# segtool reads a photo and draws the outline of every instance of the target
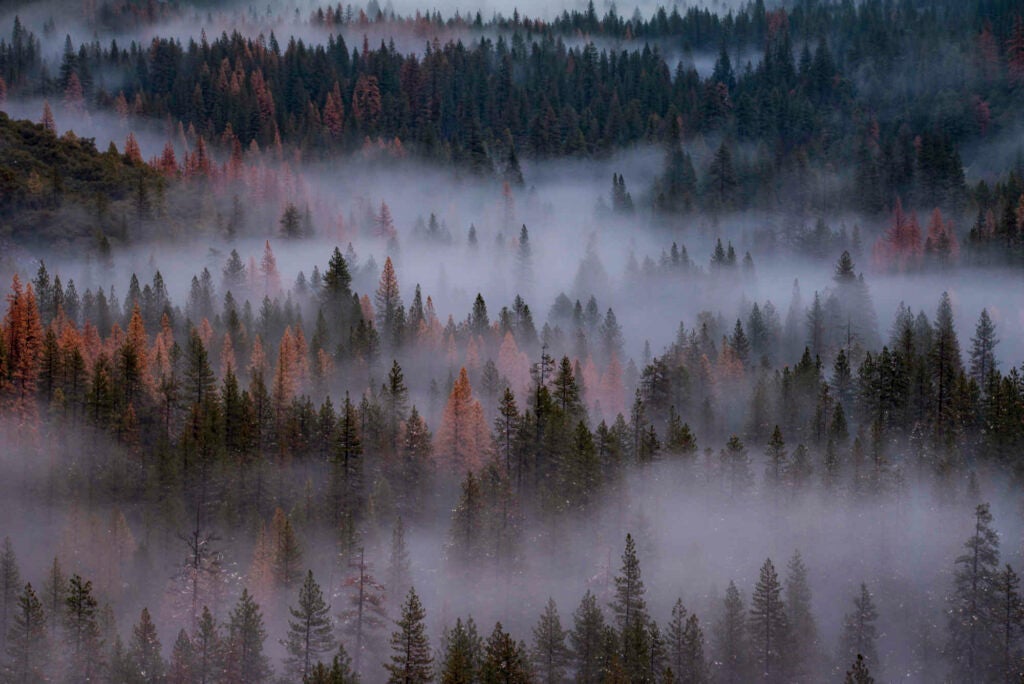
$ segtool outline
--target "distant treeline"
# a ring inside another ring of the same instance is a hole
[[[829,193],[828,206],[878,212],[892,205],[895,194],[912,205],[962,207],[966,199],[960,148],[1012,130],[1024,91],[1024,26],[1012,3],[943,3],[924,11],[910,3],[805,3],[791,10],[766,11],[761,1],[724,18],[699,10],[625,21],[611,14],[599,21],[592,10],[563,16],[551,24],[500,19],[480,23],[480,29],[497,29],[497,38],[466,36],[466,42],[426,42],[423,54],[402,54],[391,44],[351,46],[334,34],[318,44],[234,35],[191,40],[154,39],[149,45],[68,41],[57,71],[42,66],[38,40],[17,21],[10,40],[0,43],[0,72],[10,96],[39,95],[172,122],[227,147],[295,147],[310,156],[360,148],[370,141],[386,141],[427,158],[450,162],[480,174],[499,173],[518,182],[520,157],[543,158],[597,155],[645,142],[662,142],[680,157],[666,166],[677,179],[652,193],[660,209],[791,205],[786,188],[803,188],[842,169],[842,191]],[[710,153],[699,156],[701,179],[686,168],[701,139],[717,141],[731,158],[728,169],[713,165]],[[711,48],[719,55],[711,73],[700,77],[685,51]],[[650,40],[609,48],[586,41],[601,36]],[[419,20],[380,18],[412,36]],[[312,22],[333,24],[336,12],[313,13]],[[579,32],[582,41],[564,42],[568,32]]]

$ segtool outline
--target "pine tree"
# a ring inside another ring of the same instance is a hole
[[[737,179],[733,166],[731,152],[727,143],[723,140],[715,154],[708,170],[708,192],[713,204],[716,208],[723,209],[727,208],[732,201],[737,184]]]
[[[195,680],[201,684],[212,684],[220,679],[224,664],[224,659],[227,655],[220,631],[208,607],[203,606],[202,613],[192,636],[193,652],[193,665],[192,670]]]
[[[392,655],[389,663],[384,665],[385,669],[389,674],[388,684],[421,684],[433,681],[433,660],[424,622],[425,612],[414,589],[410,589],[402,609],[402,618],[397,622],[398,630],[392,633],[391,640]]]
[[[766,560],[760,571],[760,576],[752,595],[749,621],[754,657],[760,677],[769,682],[784,682],[789,680],[790,675],[788,664],[792,646],[785,606],[782,599],[782,587],[770,558]]]
[[[229,618],[226,644],[225,663],[226,676],[229,681],[243,683],[254,683],[267,681],[271,677],[272,673],[268,657],[263,653],[266,632],[261,611],[246,588],[243,592]]]
[[[65,648],[68,655],[67,670],[73,679],[87,681],[98,676],[103,666],[102,652],[103,642],[98,621],[97,602],[92,593],[92,581],[84,581],[76,573],[70,579],[64,605],[64,634]]]
[[[565,672],[569,659],[569,654],[566,644],[566,634],[562,627],[554,599],[550,598],[537,624],[533,630],[534,642],[531,654],[535,672],[540,682],[547,684],[557,684],[564,680]]]
[[[996,333],[995,326],[987,310],[982,308],[974,336],[971,340],[972,344],[970,355],[970,376],[984,391],[989,392],[990,376],[998,369],[998,362],[993,351],[999,343]]]
[[[575,672],[575,681],[581,684],[597,684],[603,680],[605,642],[607,629],[604,616],[593,593],[588,589],[573,616],[573,628],[569,634],[573,668]]]
[[[343,645],[339,645],[338,653],[334,656],[329,667],[323,663],[317,663],[303,681],[303,684],[360,684],[360,678],[351,668],[350,659],[345,650]]]
[[[10,537],[5,537],[0,555],[0,647],[5,646],[7,633],[18,607],[21,584],[20,574],[14,549]]]
[[[185,629],[180,629],[173,646],[167,672],[166,681],[170,684],[188,684],[194,681],[199,681],[198,677],[194,677],[193,670],[195,656],[192,642]]]
[[[38,306],[31,283],[23,287],[19,278],[15,275],[12,282],[11,293],[7,295],[8,308],[0,329],[0,344],[4,351],[4,382],[0,384],[0,405],[11,408],[21,421],[32,425],[37,417],[36,393],[43,343],[43,334]]]
[[[190,405],[201,406],[206,398],[214,392],[216,387],[216,378],[211,367],[206,346],[197,328],[193,327],[190,331],[186,356],[186,365],[184,381],[185,396]]]
[[[462,484],[460,500],[452,515],[451,528],[449,533],[448,558],[461,569],[469,569],[479,562],[484,551],[485,508],[480,480],[470,470]]]
[[[382,388],[382,396],[387,432],[386,437],[388,447],[393,450],[397,448],[401,423],[407,419],[408,397],[408,387],[406,386],[402,369],[396,360],[394,359],[386,381]]]
[[[461,618],[457,618],[454,626],[450,629],[445,629],[442,640],[439,680],[441,684],[472,684],[478,681],[483,657],[483,640],[479,635],[474,621],[470,617],[464,623]]]
[[[797,550],[787,565],[784,596],[786,617],[792,642],[792,676],[800,681],[813,680],[817,674],[818,634],[813,612],[811,608],[811,593],[807,569],[800,554]]]
[[[746,634],[745,611],[742,597],[734,582],[730,581],[725,596],[722,615],[715,628],[715,660],[718,671],[715,675],[715,681],[722,681],[728,684],[738,684],[748,681],[750,674],[750,666],[748,662],[748,642]]]
[[[625,633],[630,626],[637,623],[646,624],[648,618],[646,604],[644,598],[645,590],[641,577],[641,573],[634,540],[631,534],[627,534],[620,572],[614,579],[615,587],[615,598],[611,605],[620,632]]]
[[[16,682],[45,682],[49,663],[53,655],[50,651],[49,637],[43,605],[32,588],[31,584],[26,584],[14,608],[10,627],[7,632],[6,649],[6,661],[3,669],[5,681]]]
[[[627,534],[620,573],[614,578],[615,588],[615,598],[611,606],[617,623],[621,645],[622,666],[631,678],[643,677],[649,669],[651,654],[651,644],[648,638],[648,628],[651,623],[644,598],[645,591],[636,552],[635,543],[631,534]]]
[[[570,447],[560,463],[561,473],[558,488],[558,499],[567,507],[585,510],[596,497],[600,482],[602,465],[591,433],[584,422],[580,420],[572,434]]]
[[[433,468],[433,452],[432,437],[425,421],[414,405],[402,428],[401,441],[399,445],[399,461],[395,489],[403,495],[395,505],[400,514],[404,513],[414,516],[421,514],[429,501],[429,489]]]
[[[750,356],[751,347],[748,339],[744,331],[741,320],[737,318],[733,333],[729,340],[730,346],[738,358],[743,364],[747,364]]]
[[[115,634],[108,660],[104,665],[105,674],[110,682],[135,682],[140,680],[138,669],[134,662],[130,653],[119,634]]]
[[[302,562],[302,551],[290,519],[281,508],[277,508],[274,514],[271,527],[273,550],[273,573],[276,585],[284,589],[289,589],[297,583],[300,576],[300,569]]]
[[[55,556],[45,579],[41,599],[44,605],[44,610],[48,616],[47,623],[51,638],[55,636],[60,623],[59,616],[63,614],[65,600],[68,593],[68,579],[64,574],[57,557]]]
[[[682,684],[707,684],[711,679],[704,653],[704,636],[696,614],[688,615],[681,599],[677,599],[672,611],[667,639],[668,645],[668,660],[675,682]]]
[[[874,679],[871,675],[863,655],[858,654],[851,670],[847,671],[843,684],[874,684]]]
[[[299,592],[297,607],[289,607],[291,618],[288,622],[288,632],[286,640],[282,641],[287,650],[286,667],[291,676],[304,679],[309,675],[313,666],[322,655],[334,650],[335,644],[329,606],[325,602],[320,588],[314,579],[313,572],[309,570]]]
[[[531,684],[533,680],[530,671],[525,645],[521,643],[517,644],[510,634],[503,629],[499,621],[486,642],[484,659],[481,668],[480,684]]]
[[[292,239],[302,237],[302,224],[301,215],[297,207],[292,203],[288,203],[279,221],[281,236]]]
[[[274,297],[280,291],[281,285],[281,280],[277,265],[276,258],[270,245],[269,240],[265,241],[264,252],[259,267],[259,273],[262,287],[260,291],[263,295]]]
[[[48,101],[44,101],[42,117],[40,121],[45,131],[51,134],[56,135],[57,130],[52,110]]]
[[[533,278],[532,249],[529,236],[529,232],[525,224],[521,228],[518,243],[518,249],[516,253],[517,274],[518,282],[525,284],[532,282]]]
[[[997,642],[988,637],[994,627],[993,617],[999,611],[996,602],[998,578],[999,546],[998,535],[992,527],[992,517],[987,503],[976,506],[974,532],[965,544],[966,552],[957,558],[955,564],[953,593],[950,597],[948,654],[952,661],[954,675],[958,681],[970,683],[986,680],[987,669],[998,660],[998,654],[993,652]]]
[[[788,467],[787,452],[781,430],[778,425],[775,425],[766,452],[768,463],[766,467],[766,476],[769,483],[774,487],[778,487],[783,483],[783,479]]]
[[[878,635],[875,623],[878,616],[871,594],[868,590],[866,584],[861,583],[860,594],[853,599],[854,610],[844,616],[843,625],[840,642],[839,658],[843,662],[847,662],[856,657],[863,658],[864,661],[879,670],[879,664],[876,644]]]
[[[331,479],[332,497],[331,505],[335,515],[335,522],[339,523],[345,520],[355,520],[363,513],[364,501],[363,474],[362,462],[363,448],[359,432],[360,419],[347,391],[344,404],[340,413],[334,439]]]
[[[1020,677],[1020,671],[1022,659],[1022,636],[1024,636],[1024,605],[1020,593],[1020,579],[1011,566],[1007,564],[997,577],[995,602],[997,612],[994,616],[995,631],[998,643],[999,656],[991,672],[993,679],[998,678],[1008,682]]]
[[[341,614],[344,632],[354,647],[354,670],[361,675],[364,671],[362,664],[367,654],[377,652],[379,632],[384,629],[387,623],[385,594],[386,588],[381,585],[372,574],[372,568],[365,560],[365,550],[361,547],[349,563],[352,573],[344,579],[343,585],[349,592],[349,607]]]
[[[157,634],[156,627],[151,618],[148,609],[143,608],[139,622],[134,626],[128,652],[132,667],[136,670],[142,681],[149,682],[158,682],[163,680],[166,665],[161,655],[161,645]]]
[[[482,467],[485,453],[489,446],[489,436],[481,405],[474,397],[466,369],[462,368],[454,385],[443,413],[441,425],[437,431],[435,449],[438,457],[453,472],[460,473],[469,470],[477,473]]]
[[[235,293],[236,296],[241,295],[246,282],[246,268],[236,248],[232,250],[228,258],[222,271],[222,289],[227,293]]]
[[[946,436],[955,429],[956,418],[955,414],[954,387],[963,370],[959,344],[954,325],[951,302],[948,293],[943,292],[935,319],[932,345],[929,355],[932,372],[932,382],[934,386],[934,404],[932,420],[938,437]]]
[[[397,349],[401,344],[405,315],[396,274],[390,255],[385,261],[375,296],[376,322],[380,330],[381,337],[387,349]]]

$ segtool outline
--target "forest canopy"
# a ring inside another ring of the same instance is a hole
[[[1018,4],[1002,0],[748,2],[731,7],[642,7],[627,18],[611,6],[436,9],[301,2],[243,3],[37,0],[0,8],[0,549],[0,679],[20,682],[589,683],[1013,682],[1024,676],[1024,619],[1019,584],[1024,434],[1024,205],[1024,20]]]

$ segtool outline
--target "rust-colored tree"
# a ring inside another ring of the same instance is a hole
[[[924,248],[925,254],[931,259],[943,264],[948,264],[954,261],[959,255],[959,245],[951,222],[944,220],[940,209],[936,208],[933,212],[928,225]]]
[[[40,122],[44,129],[48,132],[55,135],[57,131],[54,116],[48,100],[44,102],[42,117]]]
[[[0,370],[4,371],[0,379],[0,395],[4,409],[14,413],[22,422],[33,422],[37,416],[36,391],[43,341],[43,334],[38,306],[31,284],[23,285],[16,274],[13,279],[11,291],[7,298],[8,309],[3,322],[3,356],[5,361]]]
[[[85,111],[84,92],[81,82],[77,74],[73,72],[69,76],[64,93],[64,105],[67,111],[77,116],[83,115]]]
[[[344,108],[340,92],[339,84],[336,81],[332,90],[327,96],[324,107],[322,117],[324,126],[332,137],[336,139],[340,138],[343,132],[344,120]]]
[[[507,332],[499,349],[497,367],[499,374],[508,380],[514,392],[519,393],[525,392],[529,383],[529,360],[519,349],[511,332]]]
[[[474,398],[466,369],[462,368],[446,404],[436,439],[435,453],[439,463],[456,473],[471,471],[477,472],[481,469],[490,450],[489,433],[480,403]]]
[[[169,140],[165,145],[158,164],[158,170],[166,176],[171,177],[176,175],[179,171],[178,163],[176,157],[173,145]]]
[[[390,240],[395,239],[397,235],[391,212],[387,204],[382,201],[380,211],[375,220],[375,236]]]
[[[296,392],[296,366],[294,338],[290,326],[284,332],[280,341],[278,357],[273,380],[272,398],[275,417],[279,428],[283,423],[292,400]]]
[[[606,419],[613,419],[625,410],[625,401],[623,375],[623,370],[617,356],[613,354],[602,376],[600,386],[600,401]]]
[[[120,121],[123,124],[127,122],[129,111],[129,106],[123,91],[120,91],[114,102],[114,107]]]
[[[140,147],[133,132],[128,132],[124,148],[124,156],[133,163],[138,164],[143,164],[143,159]]]
[[[375,132],[381,110],[381,94],[376,76],[364,74],[359,77],[354,90],[352,106],[354,116],[362,131],[369,133]]]
[[[281,284],[281,278],[277,268],[276,259],[268,239],[265,243],[264,253],[259,268],[259,272],[262,278],[262,285],[263,293],[272,298],[280,292]]]
[[[901,201],[897,198],[891,223],[885,234],[879,237],[873,248],[873,256],[876,266],[884,270],[896,269],[901,271],[916,268],[920,263],[923,251],[920,227],[914,212],[904,212]]]

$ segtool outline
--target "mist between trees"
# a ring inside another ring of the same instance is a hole
[[[402,14],[377,6],[149,4],[118,0],[58,13],[53,3],[20,4],[0,47],[0,274],[7,293],[0,333],[0,678],[14,682],[729,682],[1018,682],[1024,670],[1024,614],[1019,594],[1024,432],[1024,291],[1017,286],[1024,243],[1024,166],[1014,150],[1024,83],[1024,25],[1012,3],[936,3],[934,11],[875,3],[767,7],[757,0],[726,15],[709,10],[569,11],[553,17]]]
[[[1019,636],[1014,574],[1000,564],[995,524],[978,502],[993,501],[1006,539],[1021,535],[1015,479],[1021,400],[1017,369],[1001,373],[996,325],[984,310],[962,358],[950,297],[943,293],[933,315],[900,306],[882,343],[866,283],[844,251],[828,288],[807,299],[794,287],[784,319],[770,302],[740,299],[727,314],[704,312],[676,331],[659,355],[632,359],[614,311],[556,296],[539,332],[528,304],[518,297],[492,318],[483,295],[476,296],[464,320],[442,325],[432,299],[417,288],[406,308],[396,266],[386,257],[372,301],[351,289],[370,266],[339,251],[286,289],[269,240],[259,261],[227,255],[217,282],[208,269],[195,276],[182,305],[157,270],[144,286],[132,275],[122,304],[110,287],[84,291],[41,264],[30,282],[13,281],[3,326],[5,514],[11,535],[4,566],[11,665],[75,673],[91,668],[116,682],[161,668],[189,681],[185,668],[210,667],[232,682],[279,676],[294,680],[344,645],[340,664],[370,682],[390,677],[391,631],[426,629],[417,661],[439,677],[450,667],[485,672],[497,662],[519,662],[521,678],[642,681],[693,677],[745,681],[759,671],[773,681],[840,679],[860,653],[875,676],[929,681],[951,671],[983,680],[1012,670]],[[705,301],[729,302],[725,281],[740,278],[754,289],[760,275],[716,242],[706,269],[684,260],[677,245],[656,268],[626,274],[615,287],[638,294],[655,285],[687,285]],[[453,247],[525,275],[540,259],[523,227],[511,248],[493,243]],[[118,275],[114,257],[93,267],[93,279]],[[593,243],[582,258],[595,273]],[[22,579],[37,587],[37,609]]]

